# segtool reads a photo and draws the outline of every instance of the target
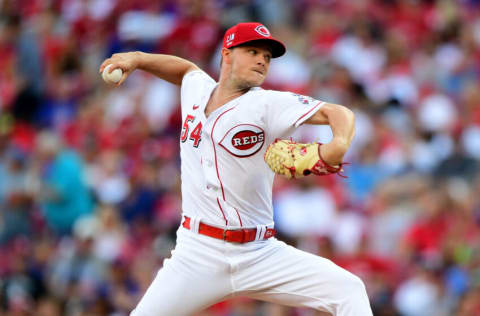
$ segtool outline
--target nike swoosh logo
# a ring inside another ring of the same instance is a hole
[[[199,105],[193,105],[193,110],[195,110],[199,108]]]

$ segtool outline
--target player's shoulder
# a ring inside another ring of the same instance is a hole
[[[260,87],[254,87],[256,88],[252,88],[249,92],[252,96],[259,97],[267,97],[265,98],[271,97],[280,96],[284,94],[286,92],[281,91],[266,89],[264,89]]]
[[[216,83],[215,80],[204,71],[200,69],[195,69],[186,73],[183,78],[182,83],[183,84],[190,81],[202,81],[207,83],[214,84]]]
[[[263,95],[274,98],[277,97],[285,97],[295,95],[293,92],[288,91],[284,91],[268,89],[261,89]]]
[[[295,94],[291,92],[287,91],[283,91],[267,89],[260,89],[255,91],[255,97],[261,98],[263,101],[269,104],[274,104],[278,102],[279,101],[284,100],[287,98],[291,98],[295,97]]]
[[[264,89],[259,87],[255,87],[250,90],[247,98],[244,98],[244,102],[249,104],[253,107],[268,107],[278,103],[288,95],[288,92],[279,91],[275,90]]]
[[[181,90],[181,94],[182,102],[189,102],[188,100],[195,102],[199,102],[192,100],[197,100],[204,95],[209,93],[213,88],[216,84],[215,80],[203,71],[199,69],[195,69],[186,73],[182,79]]]
[[[255,87],[250,89],[247,95],[247,97],[243,98],[243,102],[245,102],[253,106],[257,106],[259,105],[267,102],[269,93],[268,90],[264,90],[263,88],[259,87]]]
[[[295,92],[288,91],[268,90],[264,90],[266,91],[269,98],[270,99],[276,102],[281,101],[288,102],[293,104],[297,103],[305,105],[312,103],[319,102],[315,98]]]

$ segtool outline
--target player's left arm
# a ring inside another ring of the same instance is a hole
[[[304,122],[306,124],[329,125],[332,131],[333,138],[329,144],[323,144],[320,148],[320,153],[324,161],[333,166],[341,164],[345,155],[355,135],[355,117],[353,112],[344,106],[330,103],[326,103],[313,115],[309,119]]]

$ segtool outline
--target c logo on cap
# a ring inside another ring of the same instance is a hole
[[[270,36],[270,32],[269,31],[265,26],[261,25],[260,25],[255,28],[255,30],[256,32],[263,36],[268,37]]]

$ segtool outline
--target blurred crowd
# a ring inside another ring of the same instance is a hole
[[[159,0],[1,0],[0,5],[0,316],[35,315],[43,316],[126,315],[134,307],[174,245],[181,212],[179,153],[179,88],[137,70],[119,89],[103,84],[97,68],[112,53],[137,50],[178,55],[191,60],[218,80],[221,39],[225,30],[238,22],[261,21],[288,47],[287,55],[272,62],[265,88],[291,91],[350,107],[356,114],[356,137],[346,160],[346,179],[337,176],[313,177],[292,181],[276,178],[273,195],[279,239],[330,259],[364,279],[375,316],[480,316],[480,1],[470,0]],[[299,316],[316,315],[310,310],[289,308],[240,298],[217,304],[198,316]],[[302,126],[294,136],[295,140],[328,142],[332,134],[326,126]]]

